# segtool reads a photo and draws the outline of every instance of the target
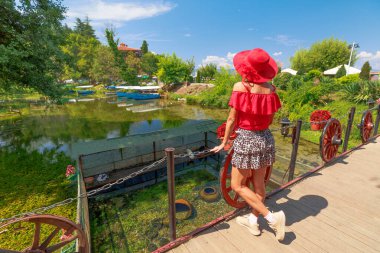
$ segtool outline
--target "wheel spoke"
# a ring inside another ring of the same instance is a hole
[[[20,251],[11,250],[5,249],[1,249],[0,247],[0,253],[23,253]]]
[[[229,173],[227,174],[226,175],[226,179],[231,179],[231,174]]]
[[[36,222],[35,225],[35,229],[34,233],[33,242],[31,249],[32,250],[38,249],[40,237],[40,233],[41,225],[39,222]]]
[[[233,199],[235,201],[237,201],[239,198],[239,194],[235,193],[235,195]]]
[[[42,250],[46,249],[46,248],[49,244],[51,241],[59,231],[60,229],[58,226],[45,240],[41,245],[40,248]]]
[[[78,238],[78,236],[76,235],[74,236],[73,236],[67,240],[65,240],[61,242],[51,246],[46,249],[46,253],[50,253],[55,251],[63,247],[74,240]]]
[[[226,191],[229,192],[232,190],[232,187],[230,186],[226,188]]]

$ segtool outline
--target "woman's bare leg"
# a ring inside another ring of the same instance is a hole
[[[260,198],[248,187],[245,184],[246,178],[250,176],[251,170],[239,169],[235,167],[232,167],[231,178],[231,186],[234,191],[238,194],[255,210],[259,213],[265,216],[269,213],[269,211],[262,202]]]
[[[264,167],[266,168],[261,168],[256,170],[252,170],[253,176],[252,174],[253,178],[254,192],[263,204],[266,196],[266,195],[264,179],[266,173],[266,169],[268,168]],[[258,217],[259,213],[256,209],[252,209],[252,213],[257,217]]]

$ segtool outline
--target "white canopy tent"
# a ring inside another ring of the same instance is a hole
[[[297,71],[290,68],[285,68],[287,69],[283,69],[281,72],[281,73],[286,72],[284,73],[289,73],[293,75],[296,75],[297,73]]]
[[[357,74],[361,72],[361,70],[355,68],[347,65],[345,64],[344,63],[344,67],[346,71],[347,75],[353,74]],[[324,75],[336,75],[336,74],[341,67],[343,65],[340,65],[334,68],[330,69],[329,69],[323,72]]]

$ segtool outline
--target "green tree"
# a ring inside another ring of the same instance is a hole
[[[370,75],[371,67],[368,61],[366,61],[363,65],[361,69],[360,76],[359,74],[360,79],[365,80],[370,80]]]
[[[142,72],[146,73],[147,75],[151,76],[157,72],[158,68],[158,57],[152,53],[150,52],[148,52],[144,54],[141,59],[141,68]]]
[[[344,66],[344,63],[339,69],[336,74],[335,77],[338,78],[342,77],[346,75],[346,70]]]
[[[115,61],[116,66],[118,66],[120,70],[120,74],[123,80],[127,82],[128,84],[133,85],[137,85],[138,83],[137,75],[137,71],[134,69],[128,66],[128,65],[124,59],[123,56],[118,49],[117,45],[119,44],[119,40],[118,38],[115,42],[114,36],[115,34],[113,30],[107,28],[105,32],[108,43],[114,55]]]
[[[278,88],[283,90],[287,90],[290,85],[290,83],[293,77],[293,75],[289,73],[285,72],[281,72],[276,75],[276,76],[273,80],[273,84]]]
[[[36,1],[21,0],[17,1],[1,1],[0,8],[1,17],[0,20],[0,88],[8,89],[13,86],[24,87],[31,87],[40,92],[53,98],[57,98],[61,94],[58,82],[64,59],[64,56],[59,47],[64,43],[64,30],[62,24],[65,10],[60,1]]]
[[[145,39],[142,43],[141,50],[143,55],[144,54],[145,54],[149,52],[148,48],[148,44],[146,40]]]
[[[90,70],[91,70],[97,54],[97,50],[101,43],[95,38],[91,36],[84,36],[76,32],[72,32],[67,36],[65,45],[61,47],[63,52],[68,56],[68,61],[64,69],[64,74],[63,76],[66,80],[67,78],[78,79],[82,78],[86,79],[90,79]]]
[[[194,69],[194,61],[192,60],[184,61],[173,53],[172,55],[163,55],[159,57],[158,68],[157,76],[161,81],[167,85],[172,84],[177,84],[181,82],[188,81],[189,77]]]
[[[76,19],[76,23],[74,29],[75,32],[85,37],[91,37],[95,39],[97,39],[95,35],[95,31],[90,24],[90,21],[88,17],[87,16],[83,22],[80,18],[78,18]]]
[[[315,43],[311,46],[309,50],[304,49],[298,50],[295,54],[291,59],[291,64],[292,68],[298,70],[298,71],[302,70],[303,73],[307,72],[313,69],[316,69],[320,71],[324,71],[326,70],[348,62],[350,55],[350,50],[347,42],[338,39],[330,38]],[[354,50],[352,60],[352,64],[354,64],[356,60],[356,53]]]
[[[126,64],[127,62],[128,67],[136,70],[136,73],[140,73],[141,65],[141,59],[134,54],[136,53],[128,53],[126,59],[125,57]]]
[[[202,79],[201,81],[201,74],[199,70],[197,70],[196,81],[197,83],[201,83]]]
[[[197,72],[197,77],[199,74],[199,79],[204,82],[208,82],[213,79],[214,79],[214,77],[217,72],[217,68],[216,64],[215,64],[209,63],[211,64],[208,64],[199,68]]]
[[[301,50],[296,51],[294,56],[290,58],[291,66],[292,69],[297,70],[297,72],[300,76],[301,75],[306,72],[307,67],[309,64],[308,59],[308,50],[304,49],[299,49]]]
[[[115,65],[115,61],[114,56],[111,49],[109,47],[101,45],[98,49],[95,56],[94,61],[90,70],[90,78],[98,82],[109,83],[116,80],[120,79],[120,72],[119,68]]]

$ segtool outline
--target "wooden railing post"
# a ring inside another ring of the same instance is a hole
[[[155,162],[157,158],[156,155],[156,143],[157,142],[153,141],[153,158]]]
[[[373,135],[376,136],[378,132],[378,130],[380,119],[380,105],[378,105],[377,110],[377,115],[374,128],[374,132]]]
[[[175,186],[174,155],[174,148],[166,148],[165,151],[167,158],[167,171],[168,193],[168,197],[169,209],[168,213],[169,217],[169,226],[170,232],[169,230],[171,242],[172,240],[173,242],[176,238],[176,222],[175,195]]]
[[[354,107],[352,107],[350,111],[346,129],[344,141],[343,146],[343,152],[345,152],[347,150],[348,144],[349,139],[353,122],[354,117],[356,108]]]
[[[300,135],[302,124],[302,120],[298,120],[296,125],[296,129],[293,137],[292,138],[292,143],[293,147],[292,149],[291,158],[288,170],[289,170],[289,174],[288,181],[289,181],[293,180],[294,176],[295,167],[298,150]]]

